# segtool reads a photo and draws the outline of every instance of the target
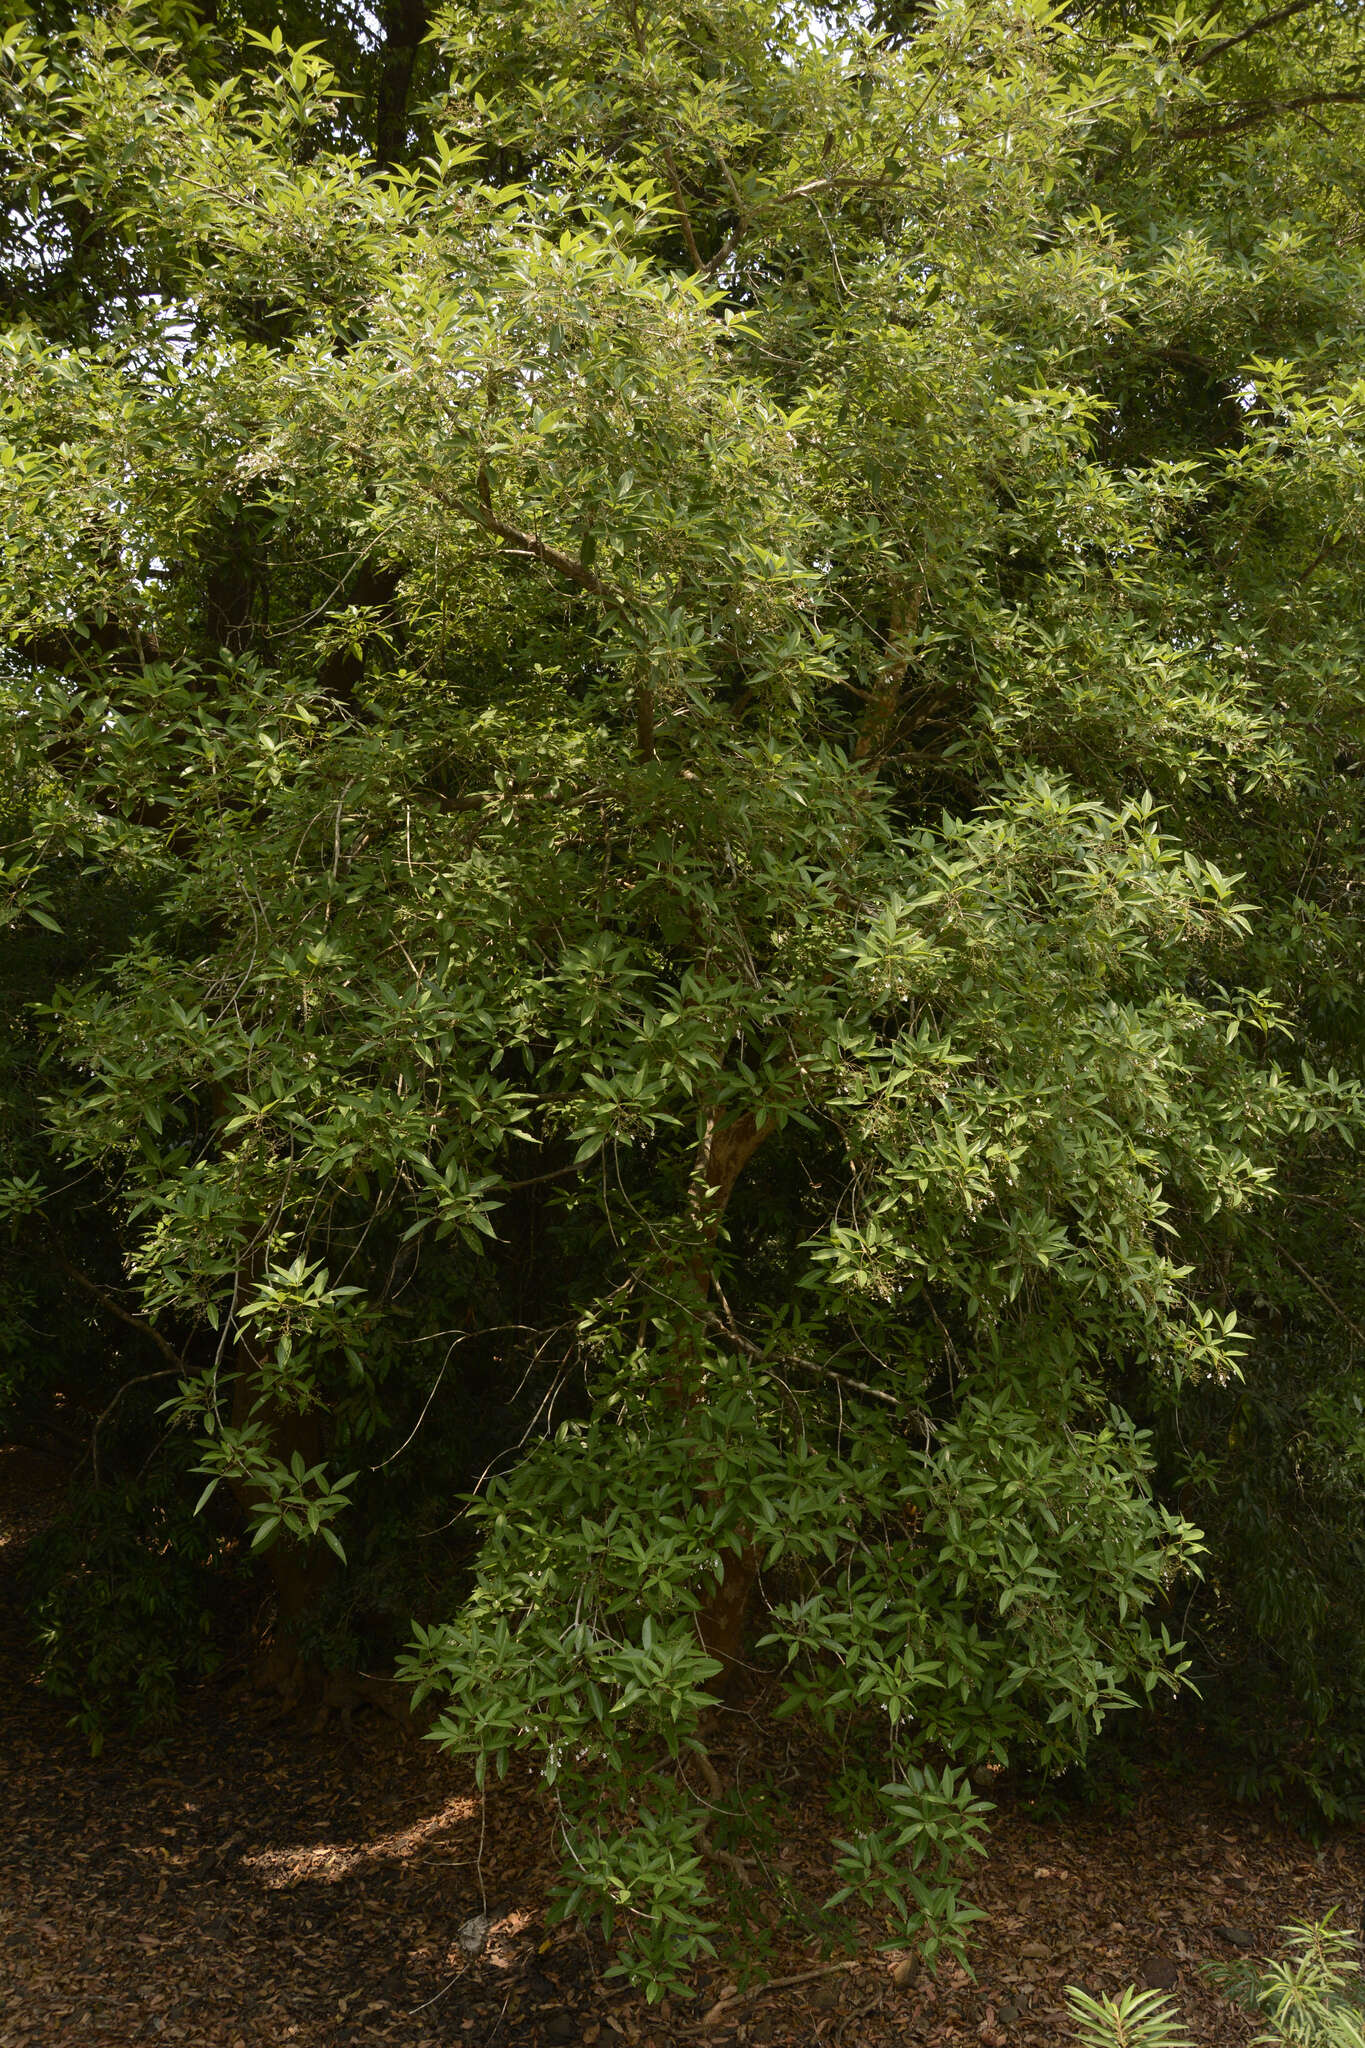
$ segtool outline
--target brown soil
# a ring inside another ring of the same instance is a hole
[[[1265,1953],[1283,1923],[1336,1910],[1354,1927],[1365,1884],[1365,1839],[1353,1832],[1317,1849],[1276,1822],[1177,1778],[1150,1777],[1126,1815],[1045,1817],[1004,1799],[971,1894],[986,1913],[971,1953],[977,1981],[947,1966],[935,1977],[879,1950],[872,1926],[852,1963],[832,1969],[816,1944],[774,1934],[760,1961],[761,1986],[715,2010],[732,1976],[699,1973],[695,1998],[654,2008],[602,1979],[606,1955],[583,1937],[545,1930],[544,1890],[554,1859],[549,1812],[533,1784],[518,1778],[479,1801],[467,1773],[368,1711],[313,1731],[225,1682],[194,1694],[178,1729],[155,1753],[124,1747],[94,1759],[35,1684],[13,1567],[52,1495],[54,1472],[30,1452],[0,1454],[0,2048],[143,2048],[171,2042],[198,2048],[432,2048],[453,2042],[500,2048],[693,2042],[931,2048],[1059,2048],[1068,2038],[1059,2000],[1069,1982],[1100,1992],[1149,1977],[1172,1982],[1199,2048],[1235,2048],[1255,2031],[1202,1983],[1196,1964],[1237,1953],[1235,1936]],[[762,1925],[770,1878],[816,1901],[830,1889],[829,1822],[816,1791],[797,1784],[790,1831],[742,1874]],[[485,1910],[494,1918],[489,1944],[476,1960],[460,1952],[458,1929]],[[736,1713],[729,1760],[762,1739],[750,1718]]]

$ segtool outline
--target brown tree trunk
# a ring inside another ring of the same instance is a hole
[[[387,169],[405,164],[409,155],[409,105],[419,49],[432,24],[427,0],[384,0],[379,10],[384,39],[378,62],[375,108],[375,153],[378,162]]]
[[[692,1257],[691,1269],[703,1301],[710,1293],[714,1249],[728,1203],[740,1175],[773,1126],[769,1123],[760,1129],[754,1112],[745,1112],[726,1121],[713,1109],[707,1117],[694,1171],[689,1201],[691,1221],[699,1227],[701,1240]]]
[[[727,1552],[722,1576],[699,1610],[696,1619],[697,1632],[703,1649],[722,1666],[718,1681],[722,1692],[730,1691],[741,1669],[748,1609],[758,1575],[758,1551],[746,1540],[740,1552]]]
[[[319,1689],[322,1674],[303,1657],[299,1645],[300,1630],[335,1577],[336,1561],[331,1550],[321,1544],[305,1545],[286,1535],[278,1535],[265,1551],[264,1560],[271,1579],[276,1601],[276,1638],[257,1671],[258,1682],[282,1693],[288,1708]],[[272,1401],[258,1406],[261,1384],[258,1362],[247,1340],[238,1338],[232,1421],[238,1428],[250,1418],[266,1423],[272,1457],[287,1465],[298,1451],[307,1467],[318,1463],[325,1453],[322,1417],[317,1409],[300,1410]],[[247,1481],[232,1481],[232,1490],[248,1522],[268,1496]]]
[[[774,1125],[760,1127],[752,1111],[726,1120],[714,1110],[708,1116],[700,1144],[689,1203],[691,1219],[699,1234],[689,1261],[689,1278],[700,1317],[710,1293],[713,1280],[714,1251],[728,1202],[742,1172]],[[697,1631],[704,1649],[721,1664],[720,1682],[723,1688],[733,1681],[742,1657],[746,1613],[757,1576],[758,1550],[746,1539],[740,1552],[726,1552],[722,1575],[697,1613]]]
[[[712,1287],[715,1247],[728,1202],[739,1177],[774,1125],[760,1127],[752,1111],[726,1119],[713,1110],[707,1118],[694,1171],[690,1200],[690,1218],[698,1233],[689,1264],[689,1280],[700,1317]],[[909,643],[917,625],[924,592],[918,585],[908,599],[892,607],[886,638],[887,653],[867,702],[854,750],[855,762],[875,775],[894,741],[909,658]],[[740,1551],[727,1552],[722,1576],[699,1610],[696,1627],[704,1648],[722,1664],[722,1687],[737,1671],[742,1654],[747,1611],[758,1573],[758,1552],[746,1536]]]

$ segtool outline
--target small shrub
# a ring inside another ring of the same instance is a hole
[[[1365,2048],[1365,1978],[1361,1974],[1358,1940],[1352,1932],[1333,1926],[1330,1913],[1322,1923],[1294,1923],[1282,1929],[1289,1954],[1268,1963],[1243,1962],[1205,1966],[1204,1975],[1234,2000],[1266,2021],[1266,2030],[1254,2037],[1259,2048]],[[1129,1988],[1116,1998],[1094,1998],[1073,1987],[1065,1994],[1074,2025],[1073,2039],[1083,2048],[1191,2048],[1172,2001],[1157,1993]]]
[[[1286,2048],[1365,2048],[1365,1977],[1361,1974],[1359,1941],[1353,1932],[1332,1925],[1332,1915],[1320,1923],[1294,1923],[1282,1929],[1289,1954],[1266,1965],[1243,1962],[1208,1967],[1205,1973],[1237,2002],[1266,2019],[1270,2030],[1256,2037],[1260,2043],[1286,2044]]]
[[[1178,2015],[1172,2002],[1159,1992],[1129,1987],[1116,1997],[1093,1998],[1073,1986],[1065,1995],[1075,2026],[1074,2038],[1084,2048],[1192,2048],[1187,2035],[1180,2029]]]

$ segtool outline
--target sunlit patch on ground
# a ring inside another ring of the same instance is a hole
[[[306,1882],[338,1883],[373,1865],[390,1861],[451,1868],[471,1866],[475,1858],[436,1853],[441,1836],[474,1818],[478,1803],[472,1798],[450,1798],[434,1813],[360,1843],[326,1842],[275,1847],[245,1853],[240,1860],[242,1867],[257,1874],[267,1889],[282,1889]]]

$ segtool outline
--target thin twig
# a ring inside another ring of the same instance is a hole
[[[505,1192],[527,1189],[584,1172],[594,1163],[593,1159],[574,1162],[528,1178],[511,1181],[505,1181],[500,1184],[500,1191]]]
[[[385,1459],[365,1469],[373,1472],[384,1468],[395,1461],[410,1445],[418,1433],[434,1398],[442,1382],[449,1360],[450,1352],[442,1363],[435,1381],[424,1403],[418,1418],[408,1436],[395,1452]]]
[[[428,1999],[417,2006],[408,2010],[403,2016],[410,2017],[422,2011],[439,2000],[458,1982],[469,1973],[467,1967],[457,1972]]]
[[[88,1451],[91,1462],[92,1476],[97,1489],[101,1484],[98,1455],[99,1431],[127,1392],[137,1385],[180,1376],[180,1369],[172,1367],[138,1375],[124,1382],[118,1389],[106,1407],[95,1420],[92,1427]]]
[[[1309,1203],[1330,1209],[1338,1221],[1365,1235],[1365,1223],[1342,1208],[1340,1201],[1312,1195],[1299,1191],[1288,1198],[1297,1203]]]

